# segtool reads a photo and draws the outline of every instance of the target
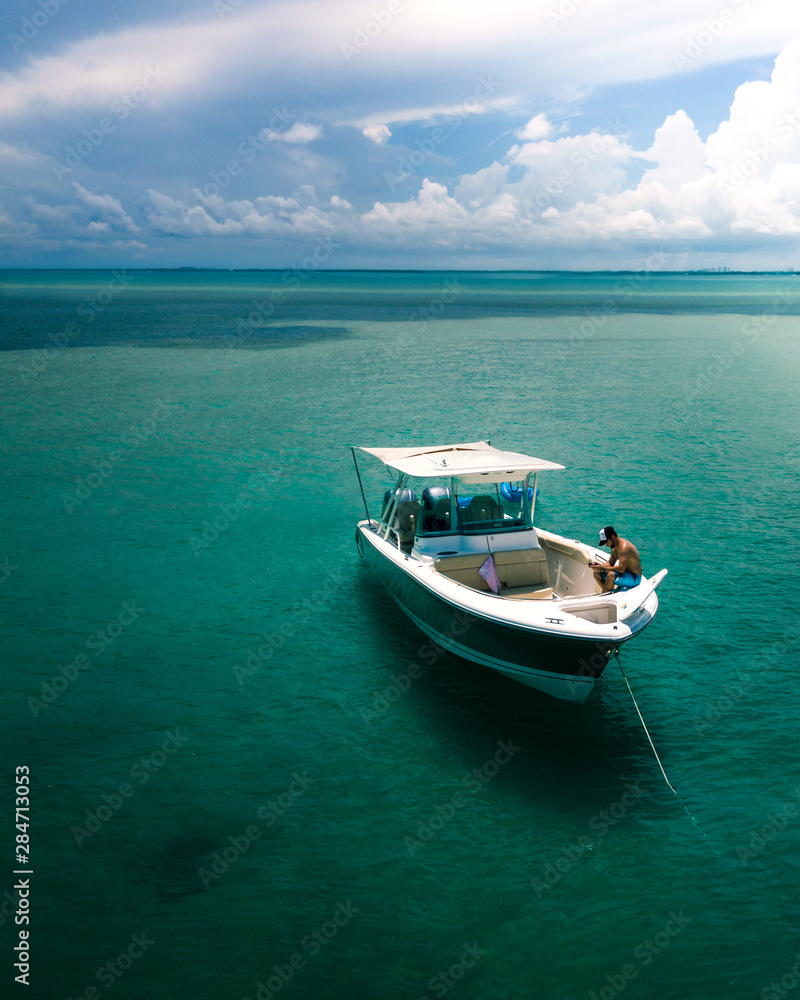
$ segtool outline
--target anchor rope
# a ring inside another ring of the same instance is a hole
[[[644,730],[666,783],[670,789],[676,796],[680,797],[670,782],[667,776],[640,711],[626,674],[619,658],[619,651],[617,648],[617,661],[629,692]]]
[[[670,783],[643,718],[619,657],[619,648],[616,648],[616,659],[640,720],[666,784],[678,799],[692,822],[717,856],[722,856],[686,805],[683,799]]]

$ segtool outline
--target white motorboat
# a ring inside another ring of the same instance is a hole
[[[466,659],[483,664],[542,692],[578,703],[584,702],[617,649],[652,623],[659,604],[655,590],[667,573],[666,569],[628,589],[602,594],[588,563],[608,561],[608,551],[533,526],[539,473],[565,466],[517,453],[499,450],[484,442],[418,448],[359,448],[378,459],[397,479],[383,497],[379,518],[371,517],[354,448],[353,453],[367,517],[356,525],[357,548],[388,592],[417,626],[443,648]]]

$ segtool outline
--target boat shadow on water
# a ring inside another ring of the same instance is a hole
[[[375,632],[375,645],[385,651],[381,665],[365,663],[365,669],[376,671],[368,684],[377,692],[391,687],[393,678],[406,672],[410,664],[417,663],[422,670],[403,695],[404,711],[419,715],[426,729],[437,732],[448,756],[461,756],[464,772],[476,767],[499,741],[510,740],[522,749],[511,768],[501,768],[494,781],[518,794],[546,798],[571,810],[578,803],[603,805],[627,782],[646,779],[654,787],[658,777],[652,772],[649,747],[615,664],[611,664],[589,699],[580,706],[528,688],[485,667],[441,650],[433,663],[419,657],[421,647],[431,648],[430,640],[404,615],[365,567],[358,575],[357,590],[364,589],[363,612],[366,627]]]

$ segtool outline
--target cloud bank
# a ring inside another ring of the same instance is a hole
[[[333,237],[343,249],[336,264],[374,260],[384,265],[544,267],[633,266],[657,249],[680,266],[700,266],[722,253],[735,266],[791,266],[800,221],[800,40],[786,40],[795,27],[785,5],[734,0],[724,9],[681,2],[657,12],[620,0],[603,5],[603,16],[589,3],[499,4],[491,19],[482,5],[400,3],[369,12],[338,1],[224,7],[214,22],[145,24],[117,32],[96,32],[39,56],[33,38],[18,67],[0,76],[0,168],[4,178],[0,209],[7,264],[110,262],[281,266],[314,240]],[[732,93],[728,117],[704,139],[681,105],[635,138],[621,110],[581,127],[585,98],[607,84],[619,88],[646,79],[672,79],[779,49],[770,77],[745,81]]]

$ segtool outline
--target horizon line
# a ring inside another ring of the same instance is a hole
[[[486,274],[646,274],[650,276],[669,275],[687,275],[691,274],[721,276],[742,275],[775,275],[800,274],[795,268],[750,270],[703,268],[660,270],[627,268],[613,269],[580,269],[470,268],[320,268],[308,273],[363,273],[368,274],[391,273],[463,273]],[[27,271],[42,272],[61,272],[126,271],[176,273],[210,272],[219,273],[283,273],[297,271],[297,267],[225,267],[203,266],[149,267],[133,267],[122,265],[101,265],[88,267],[0,267],[0,273]]]

